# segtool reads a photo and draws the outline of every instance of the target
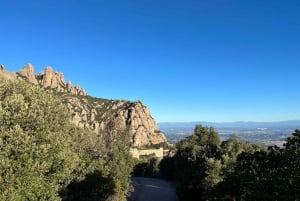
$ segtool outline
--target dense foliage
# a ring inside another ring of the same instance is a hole
[[[68,110],[61,100],[50,91],[46,91],[37,86],[34,86],[24,81],[14,81],[0,80],[0,200],[32,200],[100,200],[113,199],[121,201],[125,199],[129,186],[129,179],[132,166],[132,160],[129,154],[128,147],[125,139],[117,141],[112,145],[112,142],[106,144],[104,139],[99,139],[95,134],[86,129],[81,129],[75,126],[70,123]]]
[[[218,200],[276,200],[293,201],[300,198],[300,131],[297,129],[287,141],[283,148],[275,147],[270,147],[266,150],[259,151],[252,154],[247,153],[243,153],[239,155],[236,163],[232,172],[225,177],[224,180],[217,185],[214,190],[214,197],[211,199]]]
[[[170,156],[166,156],[160,161],[159,166],[159,174],[160,178],[167,180],[174,180],[174,167],[175,169],[174,161],[174,157]]]
[[[135,165],[132,174],[135,177],[150,177],[155,178],[159,176],[159,166],[160,162],[154,155],[150,155],[148,156],[140,157],[140,159],[135,162]]]
[[[175,179],[177,186],[177,192],[181,200],[191,201],[195,200],[196,201],[210,199],[212,191],[217,184],[222,181],[225,175],[229,174],[232,170],[237,157],[242,152],[252,153],[261,147],[237,140],[235,136],[226,141],[221,142],[218,133],[212,128],[204,127],[199,125],[194,129],[194,134],[179,143],[177,148],[177,152],[174,157],[175,163]]]
[[[234,137],[222,142],[220,140],[217,132],[212,128],[205,127],[198,125],[195,129],[194,134],[179,143],[177,152],[173,159],[165,161],[163,167],[169,166],[170,164],[175,163],[175,179],[177,186],[177,192],[181,200],[185,201],[216,200],[239,200],[243,201],[262,200],[298,200],[300,196],[300,131],[296,130],[288,140],[282,149],[276,146],[267,148],[241,141]]]

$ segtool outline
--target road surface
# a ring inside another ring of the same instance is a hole
[[[178,201],[175,190],[175,186],[170,182],[163,180],[159,179],[147,178],[137,177],[133,177],[132,179],[132,183],[134,187],[134,191],[131,196],[130,195],[129,201]]]

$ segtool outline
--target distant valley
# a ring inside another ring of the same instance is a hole
[[[282,146],[285,141],[291,134],[295,129],[300,129],[300,120],[290,120],[292,121],[269,122],[229,122],[221,123],[200,121],[198,122],[163,122],[158,124],[161,130],[163,131],[170,142],[175,143],[183,139],[192,134],[194,129],[195,125],[200,124],[204,126],[213,127],[218,131],[222,140],[225,140],[229,138],[233,135],[236,135],[239,139],[251,142],[263,144],[268,145],[275,145]]]

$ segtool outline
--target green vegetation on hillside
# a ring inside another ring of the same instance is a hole
[[[87,129],[82,129],[75,126],[70,123],[70,116],[66,107],[63,103],[60,97],[56,96],[51,92],[45,90],[24,81],[14,81],[0,80],[0,200],[9,200],[18,201],[28,200],[32,201],[37,200],[63,200],[67,201],[76,200],[117,200],[124,201],[129,188],[130,178],[130,174],[133,162],[129,153],[129,149],[126,137],[119,140],[114,136],[126,136],[126,133],[115,135],[110,139],[99,139],[94,133]]]

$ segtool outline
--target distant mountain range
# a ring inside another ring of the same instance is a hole
[[[247,121],[227,122],[208,122],[204,121],[186,122],[164,122],[158,123],[158,124],[161,129],[166,128],[194,128],[196,124],[197,125],[200,124],[204,126],[207,126],[217,128],[230,128],[247,129],[251,129],[264,128],[273,129],[277,128],[284,129],[288,128],[293,129],[300,129],[300,120],[287,120],[289,121],[284,121],[264,122]]]

